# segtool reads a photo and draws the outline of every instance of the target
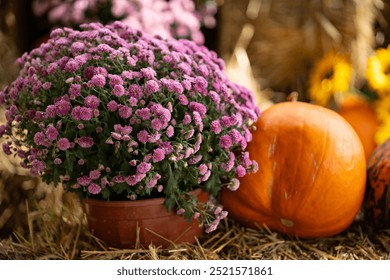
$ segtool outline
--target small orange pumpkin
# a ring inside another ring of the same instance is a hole
[[[376,148],[368,162],[367,169],[367,199],[365,204],[368,214],[368,219],[370,219],[377,228],[390,228],[390,138]]]
[[[377,145],[375,141],[375,134],[380,124],[374,109],[367,101],[360,97],[356,96],[349,96],[341,102],[340,106],[339,113],[354,129],[358,135],[364,147],[365,155],[367,162]]]
[[[250,173],[240,179],[240,188],[236,191],[222,191],[221,196],[221,201],[230,216],[246,226],[255,228],[265,226],[273,230],[295,236],[306,238],[314,238],[335,235],[348,227],[351,223],[360,209],[365,192],[366,166],[363,147],[355,131],[340,115],[329,109],[316,105],[300,102],[284,102],[272,106],[265,110],[256,123],[256,129],[253,133],[253,140],[249,143],[247,148],[253,159],[259,163],[259,170],[255,173]]]

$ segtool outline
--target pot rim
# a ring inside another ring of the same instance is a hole
[[[136,200],[113,200],[115,201],[97,199],[89,198],[82,198],[82,202],[85,204],[94,205],[98,205],[102,206],[106,205],[110,205],[110,207],[121,207],[129,205],[136,207],[138,206],[153,205],[161,205],[164,203],[165,197],[160,197],[156,198],[143,198]],[[192,196],[197,196],[203,191],[200,187],[189,192]]]

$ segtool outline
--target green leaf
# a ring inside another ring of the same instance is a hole
[[[72,174],[73,168],[73,164],[74,156],[71,156],[69,152],[67,150],[66,155],[66,168],[70,174],[71,172]]]
[[[167,184],[165,187],[165,193],[169,196],[173,195],[177,189],[177,180],[173,173],[171,166],[172,165],[168,165],[168,179]]]
[[[216,172],[212,172],[212,174],[209,179],[206,183],[204,187],[204,190],[216,197],[220,191],[221,181],[219,177],[220,176],[217,176]]]
[[[125,183],[117,183],[112,189],[116,192],[114,193],[120,194],[124,192],[128,189],[128,185]]]
[[[103,188],[101,191],[102,198],[105,200],[109,200],[110,195],[110,191],[106,188]]]
[[[171,211],[176,205],[176,201],[175,197],[171,196],[170,196],[165,199],[164,203],[166,207],[167,211]]]

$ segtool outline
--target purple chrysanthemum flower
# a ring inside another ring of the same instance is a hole
[[[122,118],[126,119],[130,118],[130,117],[132,114],[132,109],[130,107],[126,106],[120,106],[118,112],[119,110],[119,114]]]
[[[148,181],[146,186],[148,187],[146,188],[152,188],[156,186],[157,184],[157,180],[154,178],[153,178]]]
[[[205,174],[202,176],[201,181],[204,182],[205,182],[210,178],[211,174],[211,170],[207,170]]]
[[[107,77],[108,73],[107,69],[103,67],[99,67],[101,66],[93,68],[93,74],[96,75],[100,75],[104,77],[105,78]]]
[[[149,67],[147,67],[140,70],[140,71],[143,77],[149,80],[154,78],[156,76],[156,72],[153,68]]]
[[[126,181],[126,177],[121,175],[117,176],[116,176],[111,180],[115,183],[120,183],[118,184],[123,183]]]
[[[69,88],[69,91],[68,91],[71,97],[74,98],[79,96],[81,91],[81,85],[79,84],[71,84]]]
[[[85,44],[82,42],[76,42],[72,43],[71,47],[71,51],[75,53],[77,53],[83,51],[85,47]]]
[[[136,169],[137,169],[137,173],[141,174],[145,174],[150,170],[152,165],[149,163],[143,162],[139,164]]]
[[[114,112],[118,109],[118,105],[116,101],[112,100],[109,103],[108,101],[107,107],[110,112]]]
[[[180,104],[185,106],[188,105],[189,102],[187,97],[183,94],[179,94],[177,98],[179,99]]]
[[[46,108],[45,112],[47,117],[50,118],[54,118],[56,115],[56,109],[55,105],[48,105]]]
[[[98,170],[91,170],[89,173],[89,177],[91,180],[95,180],[100,178],[101,174],[102,173]]]
[[[79,68],[79,63],[73,59],[70,59],[65,65],[64,69],[68,72],[72,73],[78,70]]]
[[[54,104],[56,111],[57,114],[59,115],[63,115],[63,116],[68,114],[70,110],[71,107],[69,102],[64,100],[60,100]]]
[[[230,131],[230,135],[233,141],[233,143],[237,143],[235,144],[241,143],[242,137],[242,136],[238,130],[237,129],[233,129]]]
[[[167,137],[170,138],[174,135],[174,127],[171,125],[167,127],[166,132]]]
[[[47,90],[51,88],[52,84],[51,82],[45,82],[42,86],[43,89]]]
[[[225,135],[221,136],[219,144],[221,148],[225,149],[229,149],[232,145],[233,144],[232,139],[229,135]]]
[[[151,126],[154,130],[158,131],[162,129],[164,125],[162,121],[160,119],[156,119],[156,118],[151,121]]]
[[[137,176],[135,175],[130,175],[132,176],[127,176],[126,178],[126,182],[129,186],[133,186],[137,184],[139,181],[137,180]]]
[[[50,124],[47,128],[45,133],[48,140],[53,141],[58,137],[59,133],[57,129],[51,125]]]
[[[97,96],[91,95],[89,96],[87,96],[84,100],[84,105],[89,108],[95,109],[99,106],[100,102],[100,100]]]
[[[236,191],[239,188],[240,182],[237,178],[234,178],[230,180],[232,181],[228,184],[227,188],[232,191]]]
[[[185,211],[185,209],[183,208],[181,208],[177,210],[176,213],[178,215],[184,215]]]
[[[223,125],[223,126],[228,127],[235,125],[235,124],[237,120],[235,116],[223,116],[221,119],[221,121]]]
[[[117,140],[121,140],[122,139],[122,135],[119,133],[115,132],[111,132],[111,134],[110,134],[113,139]]]
[[[245,176],[246,172],[246,170],[242,165],[238,165],[240,166],[237,166],[236,171],[237,176],[240,177],[241,177]]]
[[[150,119],[150,109],[148,108],[143,108],[141,109],[137,109],[135,113],[138,116],[143,120],[147,120]]]
[[[93,109],[85,107],[80,107],[80,112],[79,110],[80,115],[80,119],[86,121],[88,121],[92,119],[93,115]]]
[[[252,168],[252,172],[255,173],[258,171],[259,167],[257,162],[255,161],[252,162],[253,167]]]
[[[12,154],[11,147],[5,142],[3,142],[2,145],[3,152],[7,155],[11,155]]]
[[[94,142],[93,138],[84,136],[81,137],[76,140],[77,145],[78,143],[80,147],[85,148],[89,148],[93,146]]]
[[[201,145],[203,141],[203,138],[201,133],[198,133],[196,137],[197,137],[197,139],[194,145],[194,153],[198,152],[200,149]]]
[[[46,137],[45,139],[45,136],[43,132],[37,132],[36,134],[35,132],[34,139],[34,143],[37,145],[44,145]]]
[[[94,183],[91,183],[88,187],[88,192],[92,194],[96,194],[95,195],[100,193],[101,191],[101,187],[98,185]]]
[[[132,96],[129,98],[129,102],[130,106],[135,107],[137,106],[138,102],[138,100]]]
[[[95,86],[100,88],[104,87],[106,83],[106,79],[105,76],[101,75],[102,74],[97,74],[96,76],[95,74],[89,82],[88,85],[91,87]]]
[[[32,161],[31,165],[32,171],[33,169],[33,174],[36,174],[44,171],[45,167],[45,163],[42,161],[36,159]]]
[[[196,102],[193,101],[189,103],[189,107],[191,111],[196,111],[200,114],[202,118],[205,117],[207,110],[206,106],[204,104],[197,102]]]
[[[202,132],[204,127],[203,122],[203,120],[199,113],[200,112],[194,111],[193,113],[194,121],[195,125],[197,125],[200,132]]]
[[[129,90],[129,94],[132,98],[133,97],[137,99],[141,98],[142,94],[143,94],[142,87],[136,84],[131,84],[129,87],[128,92]]]
[[[57,142],[57,146],[59,150],[65,151],[69,149],[70,147],[70,143],[68,139],[66,138],[60,138]]]
[[[231,170],[234,166],[235,160],[236,158],[233,152],[230,152],[229,155],[229,162],[228,160],[227,164],[222,164],[222,168],[227,172],[231,171]]]
[[[208,86],[206,79],[203,77],[199,76],[195,78],[194,87],[195,90],[200,93],[205,93],[207,90],[207,84]]]
[[[208,169],[207,165],[205,164],[201,164],[199,167],[199,174],[204,175],[205,175]]]
[[[183,119],[182,123],[185,125],[186,125],[190,124],[192,120],[190,115],[186,112]]]
[[[172,153],[173,153],[174,149],[171,144],[171,143],[167,141],[165,142],[160,142],[158,147],[163,149],[165,154],[168,155]]]
[[[182,62],[178,64],[178,69],[183,72],[183,73],[187,75],[191,75],[192,71],[192,70],[191,66],[188,63]]]
[[[221,124],[219,120],[213,120],[211,123],[211,130],[216,134],[217,134],[221,133],[222,129],[222,128]]]
[[[51,63],[50,63],[47,70],[48,74],[52,74],[55,73],[58,68],[59,67],[57,63],[53,62]]]
[[[147,81],[145,86],[148,93],[151,94],[157,92],[159,89],[159,83],[158,85],[157,81],[153,80],[149,80]]]
[[[196,164],[204,157],[201,155],[197,155],[193,157],[191,157],[188,161],[188,163],[192,165]]]
[[[75,106],[77,107],[74,107],[71,113],[72,118],[77,121],[81,119],[81,107],[79,106]]]
[[[113,89],[115,85],[123,85],[123,78],[122,80],[121,76],[117,75],[112,75],[110,74],[108,75],[109,79],[109,84]]]
[[[145,130],[141,130],[143,131],[138,132],[137,137],[138,141],[142,143],[147,143],[149,138],[149,133]]]
[[[123,86],[121,85],[115,85],[112,90],[112,94],[118,97],[120,97],[124,95],[125,94],[125,90]]]
[[[249,151],[248,153],[247,151],[243,153],[242,159],[242,163],[244,167],[248,167],[252,164],[252,160],[251,162],[249,155]]]
[[[188,140],[189,139],[193,136],[195,131],[193,127],[191,125],[190,128],[184,135],[184,139]]]
[[[164,159],[165,157],[165,153],[163,149],[159,148],[158,147],[155,151],[154,149],[153,156],[153,162],[158,162]]]
[[[209,94],[209,95],[211,99],[214,103],[219,104],[221,100],[219,95],[214,91],[210,91]]]

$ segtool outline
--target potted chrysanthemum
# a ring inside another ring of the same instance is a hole
[[[188,40],[162,39],[128,27],[119,21],[106,26],[96,23],[82,25],[80,31],[67,28],[54,30],[48,42],[24,55],[16,61],[22,66],[20,74],[14,82],[0,92],[0,102],[6,106],[6,125],[0,127],[0,135],[10,139],[3,144],[3,150],[8,154],[15,153],[21,160],[21,165],[30,170],[31,175],[42,177],[45,182],[55,185],[62,184],[67,191],[76,192],[84,201],[139,201],[143,199],[162,198],[165,212],[173,211],[182,216],[181,220],[197,220],[209,232],[216,229],[218,222],[227,215],[216,203],[206,200],[201,203],[192,191],[199,188],[216,197],[223,186],[235,190],[238,186],[238,177],[257,169],[257,164],[244,149],[251,138],[251,127],[259,114],[252,93],[243,87],[230,82],[223,71],[223,61],[213,52]],[[108,218],[99,218],[106,210],[97,213],[89,203],[84,209],[95,213],[93,224],[104,224]]]

